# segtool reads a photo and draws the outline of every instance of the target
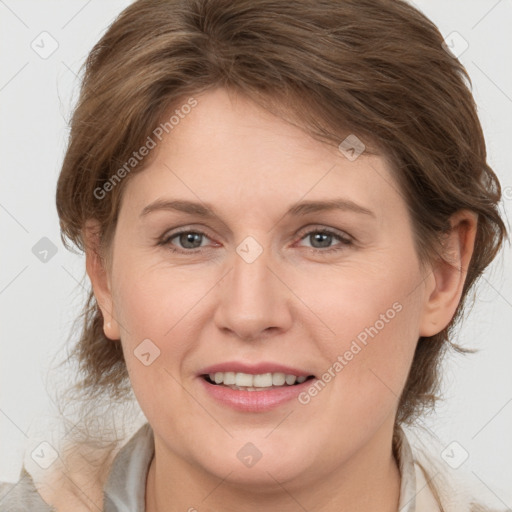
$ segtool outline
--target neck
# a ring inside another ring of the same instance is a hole
[[[256,512],[264,509],[269,512],[295,512],[300,508],[313,512],[397,512],[400,494],[400,473],[391,449],[391,432],[385,432],[389,442],[384,442],[380,431],[366,446],[334,471],[314,477],[308,474],[283,484],[269,475],[268,486],[249,486],[230,481],[229,476],[219,478],[184,460],[176,454],[168,451],[155,434],[155,456],[150,465],[146,485],[146,512],[152,512],[217,512],[239,512],[241,502],[245,512]]]

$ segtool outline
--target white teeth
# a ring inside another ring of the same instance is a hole
[[[253,386],[261,388],[262,387],[269,387],[273,385],[273,381],[272,374],[270,373],[265,373],[267,374],[262,374],[254,375],[252,381],[253,379]]]
[[[297,378],[296,376],[292,375],[286,375],[285,380],[288,385],[293,385],[295,382]]]
[[[235,385],[241,387],[241,386],[248,387],[253,387],[253,376],[249,374],[241,373],[236,373],[235,379]]]
[[[209,379],[217,384],[222,384],[230,386],[234,389],[244,388],[249,391],[258,391],[264,388],[269,388],[273,386],[294,385],[296,383],[302,383],[308,378],[305,376],[298,377],[294,375],[280,372],[260,374],[254,375],[241,372],[217,372],[209,374]]]
[[[226,385],[234,385],[236,382],[236,376],[235,372],[224,372],[224,376],[223,383]]]
[[[285,374],[283,373],[276,373],[272,374],[272,384],[275,386],[281,386],[285,384]]]

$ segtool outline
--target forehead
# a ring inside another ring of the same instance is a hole
[[[156,157],[148,167],[133,177],[127,185],[126,199],[140,209],[156,199],[163,198],[168,194],[197,202],[213,203],[219,207],[231,205],[236,201],[247,211],[263,211],[284,209],[301,200],[320,200],[343,197],[363,206],[371,206],[377,215],[385,213],[383,209],[402,200],[397,185],[385,159],[379,156],[364,154],[352,160],[337,148],[315,140],[301,129],[268,112],[242,96],[233,95],[222,89],[197,95],[197,106],[181,119],[155,148]]]

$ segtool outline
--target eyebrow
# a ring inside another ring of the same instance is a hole
[[[376,216],[374,212],[348,199],[342,198],[336,198],[334,199],[319,201],[302,201],[291,206],[284,216],[304,216],[311,213],[336,210],[347,211],[367,215],[376,219]],[[155,211],[177,211],[200,216],[206,218],[214,218],[219,219],[210,205],[204,203],[200,203],[184,200],[159,199],[144,207],[139,217],[143,217]]]

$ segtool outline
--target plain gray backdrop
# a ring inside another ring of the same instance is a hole
[[[1,324],[0,390],[0,481],[16,481],[31,431],[50,406],[47,390],[49,366],[65,354],[65,345],[73,320],[79,312],[85,292],[81,285],[85,270],[83,257],[68,253],[61,244],[55,204],[55,188],[68,136],[67,124],[78,92],[77,74],[87,54],[114,18],[130,2],[118,0],[27,1],[0,0],[0,87],[1,137],[0,225],[1,231],[0,298]],[[509,244],[484,276],[477,290],[475,306],[456,339],[462,346],[481,349],[476,355],[451,357],[445,361],[445,402],[438,407],[437,414],[424,419],[424,424],[437,435],[444,447],[455,441],[470,455],[462,465],[512,509],[512,342],[512,259]],[[512,2],[508,0],[418,0],[413,3],[434,22],[456,51],[465,51],[459,56],[472,78],[473,91],[486,137],[490,163],[500,178],[504,191],[503,207],[509,219],[512,203],[512,40]]]

